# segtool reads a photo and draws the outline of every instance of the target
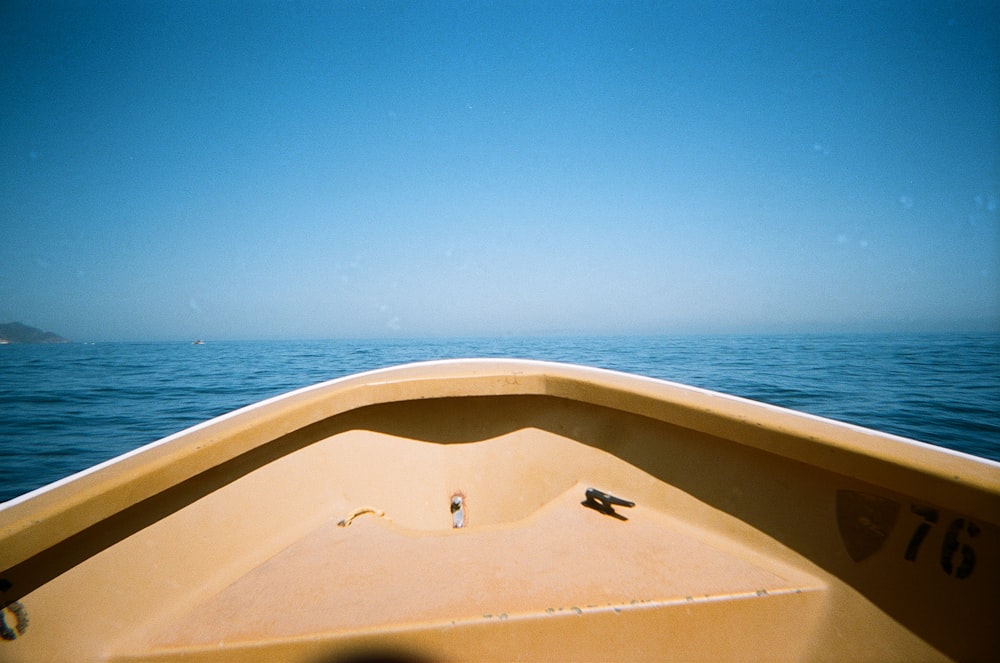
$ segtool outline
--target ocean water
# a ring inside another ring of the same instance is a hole
[[[369,369],[422,360],[462,357],[516,357],[570,362],[642,374],[711,389],[854,423],[1000,461],[1000,334],[886,335],[826,335],[515,338],[427,340],[364,340],[173,343],[119,343],[0,346],[0,502],[220,414],[299,387]]]

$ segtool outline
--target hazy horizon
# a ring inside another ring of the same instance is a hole
[[[795,2],[459,3],[15,2],[0,4],[0,321],[17,321],[76,340],[229,340],[488,337],[492,336],[963,331],[1000,331],[1000,4],[987,2],[799,3]]]
[[[41,329],[62,336],[71,343],[84,344],[115,343],[149,343],[156,344],[173,343],[190,344],[196,341],[207,343],[301,342],[362,343],[374,342],[423,343],[427,342],[515,340],[537,341],[547,339],[632,339],[655,338],[663,339],[712,338],[752,338],[860,336],[885,337],[987,335],[1000,335],[1000,330],[987,325],[961,324],[934,325],[930,324],[910,323],[906,324],[857,327],[843,327],[759,329],[709,329],[705,328],[649,331],[639,330],[620,332],[594,331],[562,331],[542,330],[484,333],[403,334],[390,332],[358,335],[296,336],[235,336],[225,337],[203,336],[178,336],[67,338],[56,330]]]

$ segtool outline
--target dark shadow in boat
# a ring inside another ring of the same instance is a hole
[[[364,649],[355,649],[310,660],[306,663],[429,663],[433,660],[415,652],[391,648],[372,647]]]

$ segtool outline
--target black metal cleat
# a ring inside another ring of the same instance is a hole
[[[623,520],[628,519],[614,510],[615,506],[630,508],[635,506],[634,502],[623,499],[593,488],[588,488],[585,493],[586,499],[581,503],[586,507],[591,508],[601,513]]]

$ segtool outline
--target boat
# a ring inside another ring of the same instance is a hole
[[[1000,648],[1000,464],[893,435],[690,386],[595,368],[526,360],[479,359],[434,361],[380,369],[303,388],[210,420],[11,501],[0,507],[0,661],[214,662],[272,661],[833,660],[998,660]]]

